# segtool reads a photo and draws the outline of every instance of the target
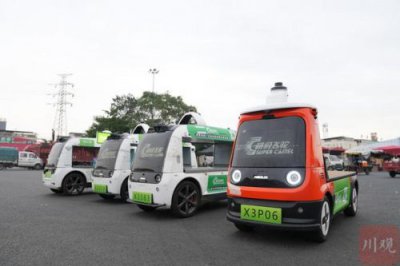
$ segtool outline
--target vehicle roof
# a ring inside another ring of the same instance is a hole
[[[279,110],[284,109],[301,108],[305,108],[318,109],[314,106],[309,104],[303,103],[270,103],[272,104],[267,104],[259,106],[253,107],[254,108],[249,108],[241,112],[241,114],[256,113],[254,112],[266,111]]]

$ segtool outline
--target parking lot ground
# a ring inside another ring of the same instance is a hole
[[[80,196],[71,197],[54,194],[42,185],[41,171],[19,170],[0,171],[0,265],[268,265],[359,265],[359,230],[364,225],[381,225],[390,224],[400,227],[400,177],[392,178],[386,173],[373,173],[369,175],[360,175],[359,213],[355,218],[351,218],[340,215],[334,219],[328,240],[321,244],[313,242],[307,233],[259,229],[251,233],[239,232],[225,217],[226,201],[205,204],[196,216],[186,219],[175,218],[169,211],[161,210],[146,214],[132,204],[122,203],[118,200],[106,201],[89,191]]]

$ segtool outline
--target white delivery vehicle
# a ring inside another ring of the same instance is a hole
[[[128,178],[131,172],[132,164],[139,141],[143,138],[143,135],[148,131],[149,126],[145,124],[139,124],[132,132],[132,134],[124,134],[120,135],[114,134],[108,137],[108,138],[102,145],[100,149],[95,167],[92,173],[92,190],[104,199],[112,199],[119,195],[121,199],[124,203],[128,198]]]
[[[55,193],[63,193],[67,195],[77,194],[81,194],[86,187],[90,187],[91,181],[91,175],[97,156],[99,149],[101,145],[96,138],[82,138],[73,137],[69,138],[65,138],[54,144],[50,152],[46,166],[43,175],[43,184],[51,189]]]
[[[128,182],[129,194],[131,201],[137,204],[143,211],[150,211],[160,207],[172,209],[173,213],[180,217],[188,217],[193,215],[198,209],[202,200],[209,199],[217,200],[226,198],[227,180],[227,171],[232,147],[235,136],[235,132],[229,129],[206,126],[202,118],[197,113],[188,113],[181,120],[178,125],[154,127],[154,133],[147,133],[141,141],[138,147],[132,169],[132,173]]]

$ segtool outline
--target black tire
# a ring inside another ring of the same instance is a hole
[[[356,215],[358,208],[358,192],[356,188],[354,187],[353,186],[351,197],[351,201],[349,206],[344,210],[344,214],[347,216],[348,216],[352,217]]]
[[[171,206],[173,213],[177,216],[181,218],[186,218],[194,215],[198,209],[200,204],[201,195],[200,190],[194,182],[190,181],[182,181],[177,187],[173,195],[172,202],[172,206]]]
[[[34,170],[38,170],[42,169],[42,166],[40,164],[36,164],[34,167]]]
[[[62,185],[62,189],[64,194],[67,195],[74,195],[74,194],[78,195],[82,194],[82,193],[87,186],[86,182],[86,178],[83,175],[79,173],[69,173],[64,179]]]
[[[53,193],[58,194],[62,193],[64,191],[57,189],[50,189]]]
[[[115,195],[105,194],[97,194],[102,198],[107,200],[111,200],[115,198]]]
[[[139,204],[136,205],[142,210],[146,212],[151,212],[155,210],[156,208],[152,206],[143,205]]]
[[[128,181],[128,178],[126,178],[122,184],[121,186],[120,197],[122,202],[127,202],[127,201],[129,198]]]
[[[396,172],[394,171],[390,171],[389,174],[391,178],[395,178],[396,176]]]
[[[322,243],[322,242],[326,241],[327,237],[328,237],[329,231],[331,225],[332,217],[332,212],[329,199],[326,196],[321,206],[320,215],[321,219],[320,220],[320,225],[318,229],[314,231],[314,237],[315,241]]]
[[[366,175],[369,175],[370,171],[368,168],[364,168],[366,169],[364,171]]]
[[[239,230],[243,232],[250,232],[254,231],[254,227],[249,225],[238,223],[234,223],[235,227]]]
[[[6,167],[2,164],[0,164],[0,170],[6,169],[4,168]]]

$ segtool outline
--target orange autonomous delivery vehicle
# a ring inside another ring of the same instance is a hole
[[[355,172],[337,171],[327,171],[324,160],[319,133],[316,108],[307,104],[287,103],[287,88],[280,83],[276,83],[267,99],[266,105],[250,109],[241,114],[229,169],[228,188],[228,204],[227,219],[235,224],[238,229],[244,231],[250,231],[257,226],[267,226],[279,228],[309,230],[313,232],[316,240],[322,242],[327,238],[333,216],[343,211],[346,216],[356,216],[358,201],[358,184]]]

